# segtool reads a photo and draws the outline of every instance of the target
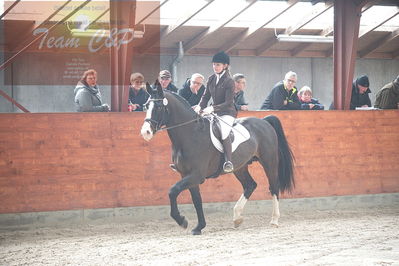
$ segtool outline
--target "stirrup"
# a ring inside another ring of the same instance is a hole
[[[233,162],[227,161],[223,164],[223,168],[224,172],[229,173],[233,172],[234,170],[234,168],[232,163]]]
[[[175,164],[169,164],[170,168],[174,171],[177,172],[177,169]]]

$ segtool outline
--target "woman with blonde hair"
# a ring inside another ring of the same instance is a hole
[[[143,111],[143,106],[146,102],[147,101],[149,96],[147,92],[145,91],[144,82],[144,76],[140,73],[136,72],[136,73],[131,74],[130,80],[129,93],[129,103],[132,107],[132,111]]]

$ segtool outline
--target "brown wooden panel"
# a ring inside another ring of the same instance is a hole
[[[151,142],[146,142],[138,135],[144,118],[144,113],[64,113],[62,114],[0,114],[0,213],[7,213],[62,210],[88,208],[103,208],[133,206],[164,205],[169,203],[168,194],[169,188],[181,177],[167,167],[171,160],[170,142],[166,132],[158,133]],[[295,156],[296,187],[293,193],[281,196],[288,198],[399,192],[399,112],[394,110],[379,111],[284,111],[242,112],[239,116],[253,116],[261,118],[272,113],[280,118]],[[235,201],[240,197],[242,190],[240,183],[230,174],[206,181],[201,187],[204,202]],[[259,185],[251,199],[270,199],[266,176],[259,164],[255,163],[250,166],[250,171]],[[184,191],[179,198],[179,203],[191,203],[190,194]]]

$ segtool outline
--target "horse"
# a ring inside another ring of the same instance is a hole
[[[150,97],[145,105],[147,109],[145,118],[141,130],[141,136],[149,142],[156,132],[166,130],[172,144],[172,157],[176,170],[181,174],[181,179],[170,188],[169,193],[170,206],[171,210],[170,215],[176,221],[178,225],[186,229],[188,225],[186,218],[180,214],[177,203],[177,198],[182,191],[188,189],[191,195],[192,201],[196,211],[198,222],[191,232],[194,235],[200,235],[206,223],[203,211],[201,194],[199,186],[208,178],[215,178],[224,173],[221,167],[224,161],[223,154],[215,148],[211,141],[210,132],[211,124],[209,120],[196,113],[185,99],[177,94],[164,90],[158,84],[154,90],[147,82],[146,87]],[[232,155],[232,160],[234,167],[233,173],[243,187],[243,193],[235,205],[233,211],[233,217],[234,227],[238,227],[243,221],[242,213],[246,203],[257,186],[257,184],[248,171],[248,165],[257,160],[261,164],[267,176],[273,205],[272,216],[270,224],[277,227],[280,214],[278,201],[280,192],[291,192],[295,184],[293,166],[294,157],[286,138],[280,121],[276,116],[270,115],[262,119],[253,117],[237,118],[236,122],[245,127],[250,132],[250,138],[239,145]]]

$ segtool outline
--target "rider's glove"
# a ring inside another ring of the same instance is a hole
[[[199,113],[201,109],[202,108],[198,105],[194,106],[193,105],[193,109],[196,113],[200,114]]]
[[[214,112],[214,110],[213,106],[210,106],[206,107],[203,111],[204,114],[210,114]]]

